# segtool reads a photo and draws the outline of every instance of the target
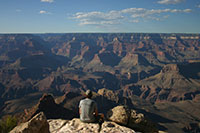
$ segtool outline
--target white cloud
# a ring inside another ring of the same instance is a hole
[[[38,14],[53,14],[44,10],[42,10],[38,12],[40,13]]]
[[[126,9],[125,9],[118,11],[113,10],[108,12],[96,12],[98,11],[90,12],[79,12],[75,14],[74,14],[72,18],[78,21],[80,25],[90,25],[107,26],[119,24],[129,22],[134,23],[138,23],[142,21],[146,21],[145,22],[149,20],[160,21],[166,19],[168,19],[170,14],[185,13],[189,13],[193,11],[190,9],[182,9],[184,10],[178,9],[154,9],[136,8],[128,8]]]
[[[79,12],[75,14],[73,18],[78,19],[76,20],[80,20],[80,25],[101,25],[105,24],[107,25],[114,24],[118,24],[121,19],[123,19],[123,17],[120,12],[116,11],[111,11],[107,13],[99,12],[91,12],[87,13]]]
[[[75,18],[80,18],[78,19],[82,18],[91,17],[89,18],[94,19],[109,20],[113,20],[123,18],[123,16],[121,16],[120,12],[116,11],[111,11],[107,13],[100,12],[96,12],[82,13],[81,12],[77,13],[76,12]]]
[[[142,12],[146,9],[142,8],[129,8],[121,10],[121,13],[131,13]]]
[[[198,7],[199,8],[200,8],[200,4],[196,6]]]
[[[184,2],[186,0],[161,0],[157,2],[160,4],[176,4]]]
[[[182,10],[178,9],[152,9],[150,10],[142,8],[128,8],[130,9],[125,9],[120,12],[122,13],[126,13],[130,14],[132,18],[143,18],[147,17],[154,18],[157,16],[155,15],[159,15],[163,13],[163,14],[166,13],[188,13],[192,11],[191,9],[186,9]],[[152,17],[153,16],[155,17]]]
[[[51,3],[55,1],[53,0],[41,0],[41,2],[46,2]]]
[[[186,9],[184,10],[183,11],[183,12],[188,13],[192,12],[192,10],[190,9]]]
[[[41,14],[46,14],[48,12],[43,10],[42,10],[38,13]]]

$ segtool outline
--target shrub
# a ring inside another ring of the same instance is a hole
[[[16,118],[9,115],[10,116],[7,116],[1,120],[0,121],[0,133],[7,133],[13,129],[17,124],[17,122]]]

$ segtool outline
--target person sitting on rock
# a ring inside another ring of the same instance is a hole
[[[91,99],[92,97],[92,91],[88,90],[87,90],[85,94],[86,94],[86,98],[80,101],[79,105],[79,109],[80,119],[82,122],[93,123],[97,122],[98,123],[103,123],[104,119],[104,115],[102,114],[98,114],[97,105],[95,101]]]

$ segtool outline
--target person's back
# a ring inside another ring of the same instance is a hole
[[[95,101],[88,98],[84,98],[86,99],[81,100],[79,105],[80,111],[80,120],[84,122],[94,122],[96,121],[95,114],[94,114],[97,109],[97,106]]]

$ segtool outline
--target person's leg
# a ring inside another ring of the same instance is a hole
[[[100,124],[102,124],[104,121],[104,114],[101,113],[100,112],[96,118],[96,121]]]

